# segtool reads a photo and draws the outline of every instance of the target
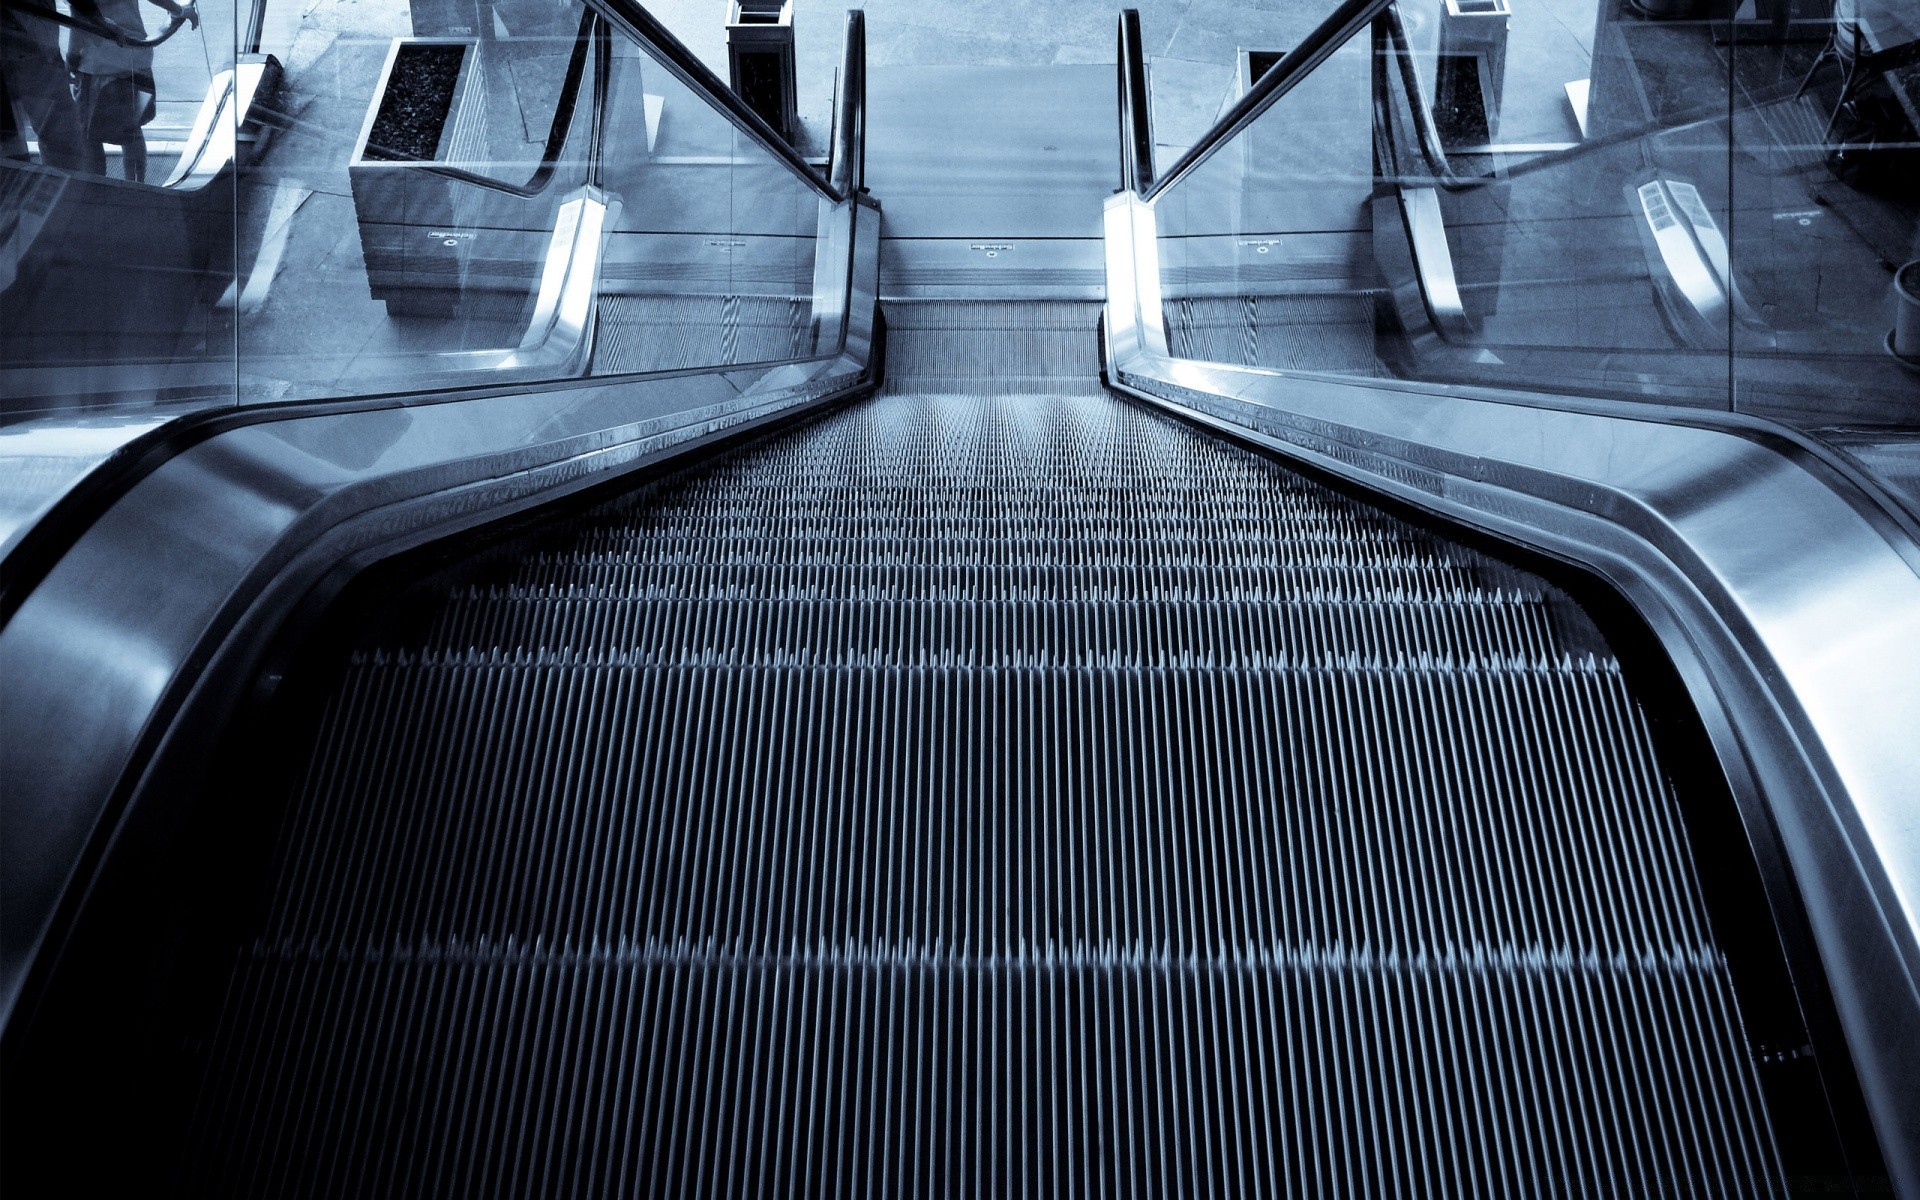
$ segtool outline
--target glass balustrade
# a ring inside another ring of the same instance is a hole
[[[159,46],[127,45],[137,17],[150,36],[173,22],[156,0],[5,0],[8,142],[0,173],[1,418],[17,419],[78,410],[158,411],[784,361],[837,351],[852,209],[716,105],[680,60],[643,38],[637,9],[540,0],[270,1],[236,12],[228,0],[206,0]],[[75,130],[120,138],[98,156],[74,146]],[[144,127],[123,93],[158,98]],[[118,72],[104,87],[84,82],[87,62]],[[72,110],[98,92],[91,126]]]
[[[1914,425],[1920,418],[1920,269],[1920,182],[1920,0],[1747,0],[1736,8],[1709,0],[1397,0],[1239,131],[1152,196],[1169,348],[1178,356],[1261,368],[1476,384],[1738,410],[1822,428]]]

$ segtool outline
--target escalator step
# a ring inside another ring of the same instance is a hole
[[[1006,379],[1054,380],[1089,368],[1020,306],[923,306],[890,324],[890,389],[872,401],[730,451],[404,591],[366,632],[324,705],[271,852],[269,897],[251,936],[236,947],[177,1186],[191,1196],[1006,1195],[1764,1195],[1784,1192],[1778,1153],[1683,821],[1641,708],[1600,631],[1557,587],[1161,417],[1079,387],[1003,392]]]
[[[599,298],[593,369],[596,374],[634,373],[786,360],[812,354],[811,300],[805,297],[716,295],[708,296],[611,294]]]
[[[1098,303],[1046,301],[948,301],[899,303],[888,305],[888,371],[912,379],[914,390],[927,394],[949,391],[971,395],[1101,395],[1096,331],[1102,309]]]
[[[1275,369],[1330,372],[1368,377],[1384,373],[1375,351],[1379,296],[1364,293],[1354,293],[1204,297],[1181,298],[1167,303],[1164,314],[1170,348],[1175,355],[1209,361]]]

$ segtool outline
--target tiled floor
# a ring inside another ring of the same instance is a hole
[[[866,0],[869,59],[875,65],[1025,65],[1114,63],[1118,2],[1096,0]],[[1155,60],[1155,127],[1168,161],[1210,125],[1235,78],[1237,54],[1240,48],[1287,48],[1313,28],[1334,5],[1313,0],[1137,0],[1148,54]],[[847,0],[795,0],[795,23],[801,113],[812,146],[824,146]],[[648,8],[724,78],[726,62],[723,4],[718,0],[655,0]],[[1590,9],[1592,0],[1572,0]]]
[[[878,65],[1021,65],[1113,63],[1119,0],[866,0],[870,63]],[[1335,6],[1325,0],[1133,0],[1141,15],[1146,51],[1153,63],[1155,131],[1162,161],[1170,162],[1213,122],[1236,82],[1238,54],[1243,49],[1283,50],[1298,44]],[[1512,38],[1529,51],[1510,60],[1506,135],[1512,140],[1557,140],[1572,134],[1562,86],[1585,75],[1596,23],[1596,0],[1536,0],[1516,7]],[[846,0],[794,0],[800,105],[811,148],[825,146]],[[727,70],[722,0],[654,0],[648,8],[721,76]],[[1416,45],[1431,30],[1413,29]]]

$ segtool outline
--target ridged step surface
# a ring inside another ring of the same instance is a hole
[[[758,295],[674,296],[615,294],[602,296],[598,302],[593,369],[598,374],[658,371],[785,360],[812,354],[811,307],[810,298]]]
[[[322,714],[273,851],[270,898],[254,939],[238,947],[179,1182],[194,1196],[1012,1195],[1747,1196],[1783,1190],[1772,1136],[1676,803],[1620,667],[1586,617],[1549,584],[1090,387],[1094,327],[1087,307],[978,304],[893,309],[887,393],[671,476],[400,596],[354,654]]]
[[[1180,357],[1273,369],[1315,371],[1370,376],[1384,374],[1375,352],[1378,297],[1372,293],[1339,293],[1194,297],[1169,300],[1163,308],[1170,351]]]

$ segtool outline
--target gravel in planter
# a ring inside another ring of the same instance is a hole
[[[458,45],[415,45],[401,48],[389,78],[386,92],[367,141],[366,156],[392,160],[429,161],[435,159],[440,137],[450,112],[462,60],[468,48]]]

